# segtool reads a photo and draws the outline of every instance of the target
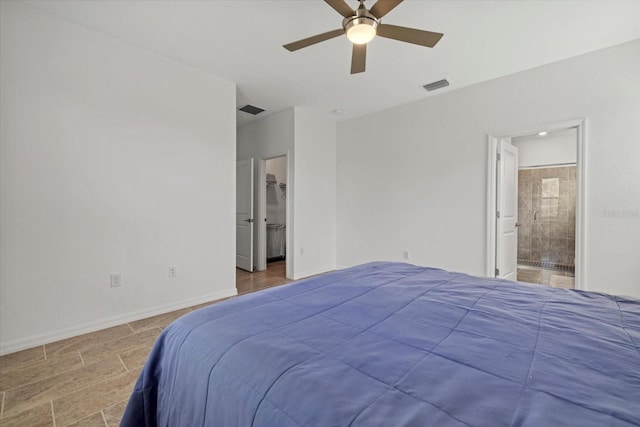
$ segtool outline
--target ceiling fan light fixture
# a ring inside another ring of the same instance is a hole
[[[441,33],[394,25],[383,24],[379,21],[404,0],[377,0],[370,10],[365,5],[363,0],[359,0],[359,7],[355,11],[343,0],[325,0],[325,2],[343,17],[342,26],[343,27],[283,45],[284,48],[291,52],[344,35],[353,43],[351,59],[351,75],[365,72],[366,64],[367,44],[377,36],[431,48],[435,46],[444,35]]]
[[[377,21],[366,16],[358,17],[351,20],[345,25],[345,31],[348,39],[355,44],[365,44],[371,41],[376,36],[377,30]]]

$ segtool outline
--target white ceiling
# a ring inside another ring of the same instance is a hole
[[[446,77],[452,82],[451,86],[435,93],[441,93],[588,52],[640,38],[640,1],[591,0],[565,1],[442,1],[406,0],[382,19],[386,23],[441,32],[445,35],[437,46],[431,49],[377,37],[369,44],[367,54],[367,72],[350,76],[351,45],[344,36],[291,53],[285,50],[283,44],[341,27],[341,16],[321,0],[211,0],[207,1],[91,0],[25,0],[32,5],[117,38],[237,83],[237,106],[249,103],[267,109],[258,118],[295,106],[311,107],[340,120],[388,108],[432,95],[422,89],[421,85]],[[238,126],[257,119],[238,111]],[[337,108],[344,111],[340,116],[330,113]],[[356,8],[358,1],[348,0],[348,4]],[[370,8],[375,0],[364,3]]]

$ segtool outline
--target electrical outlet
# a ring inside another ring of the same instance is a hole
[[[121,274],[111,274],[110,277],[110,285],[112,288],[115,287],[119,287],[122,285],[122,281]]]
[[[403,252],[403,257],[405,260],[409,260],[410,258],[410,251],[407,249],[406,248]]]
[[[169,270],[169,277],[171,278],[175,278],[177,275],[177,268],[175,267],[170,267]]]

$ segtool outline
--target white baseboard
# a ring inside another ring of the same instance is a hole
[[[190,307],[228,297],[237,295],[236,287],[204,296],[185,300],[175,303],[142,310],[99,320],[72,327],[46,333],[31,336],[11,341],[0,343],[0,355],[11,353],[49,343],[72,337],[135,321],[181,309]]]
[[[333,267],[327,267],[311,270],[304,272],[300,273],[296,272],[294,275],[294,279],[292,280],[299,280],[305,278],[332,271],[335,271],[335,266],[331,266]]]

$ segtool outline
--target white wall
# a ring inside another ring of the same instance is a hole
[[[577,131],[575,128],[560,132],[557,134],[550,134],[546,136],[539,136],[537,135],[525,137],[513,138],[512,144],[518,148],[518,167],[523,168],[548,165],[572,164],[577,162]]]
[[[287,198],[290,207],[287,217],[287,261],[288,277],[299,278],[335,269],[335,239],[336,231],[335,218],[336,198],[335,194],[336,160],[336,125],[324,115],[304,108],[298,107],[271,115],[242,127],[238,129],[237,161],[251,157],[267,159],[289,152]],[[254,249],[257,256],[257,241],[254,240]],[[256,218],[258,218],[256,198]]]
[[[640,195],[640,40],[628,43],[425,99],[421,101],[340,123],[338,127],[337,176],[337,264],[341,267],[375,259],[400,260],[404,249],[411,249],[411,262],[483,275],[485,263],[487,133],[512,133],[542,124],[583,117],[588,119],[586,142],[588,152],[586,186],[587,289],[619,294],[640,296]]]
[[[1,1],[0,121],[1,163],[0,352],[7,352],[235,293],[234,230],[235,85],[59,18],[20,2]],[[122,274],[122,287],[110,288],[110,273]],[[168,278],[169,266],[177,267],[177,278]]]
[[[237,133],[237,160],[243,160],[251,157],[270,158],[277,157],[286,154],[288,150],[292,150],[294,145],[294,109],[293,108],[277,113],[276,113],[238,128]]]
[[[304,277],[336,269],[336,124],[328,119],[326,114],[317,113],[307,109],[296,107],[295,112],[295,200],[294,204],[295,230],[293,249],[296,253],[295,278]]]

